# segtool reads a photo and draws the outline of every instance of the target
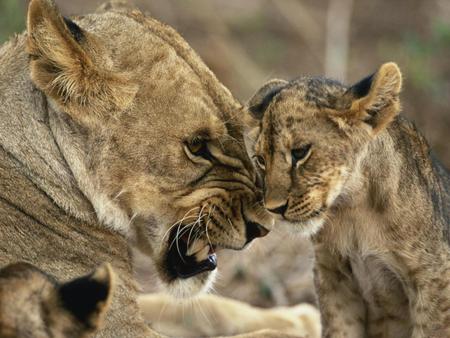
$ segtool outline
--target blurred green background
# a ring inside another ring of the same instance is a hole
[[[175,27],[197,51],[225,85],[229,87],[236,97],[244,101],[266,81],[273,77],[290,79],[302,74],[331,76],[349,84],[371,73],[383,62],[396,61],[404,73],[404,87],[402,98],[404,114],[415,121],[445,164],[450,168],[450,111],[449,106],[450,84],[450,0],[444,0],[197,0],[135,0],[136,5],[156,18]],[[304,300],[313,301],[311,270],[312,255],[309,245],[304,239],[289,236],[280,231],[274,231],[264,239],[258,240],[246,254],[226,253],[221,257],[222,277],[216,289],[220,293],[263,306],[294,304]],[[0,43],[16,32],[21,32],[24,28],[27,0],[0,0]],[[103,0],[55,0],[65,15],[86,13],[94,10]],[[146,267],[139,270],[145,290],[152,290],[151,271]]]

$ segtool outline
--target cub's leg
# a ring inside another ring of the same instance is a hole
[[[291,307],[281,307],[266,309],[258,308],[242,302],[214,295],[201,295],[192,300],[180,301],[163,294],[140,295],[138,302],[145,319],[156,331],[172,336],[194,337],[205,336],[210,337],[242,334],[242,338],[247,337],[299,337],[320,338],[320,315],[316,308],[308,304],[301,304]]]
[[[423,262],[410,271],[411,284],[409,283],[408,293],[410,298],[410,306],[411,316],[413,323],[413,331],[412,338],[433,338],[450,337],[450,253],[445,253],[445,259],[435,259],[435,263],[427,262]]]
[[[320,311],[322,319],[322,336],[329,338],[360,338],[365,337],[366,308],[356,283],[352,274],[348,260],[330,252],[321,244],[316,244],[315,249],[315,269],[314,274],[316,289],[319,300]]]

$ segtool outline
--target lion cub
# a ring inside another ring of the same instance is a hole
[[[274,80],[262,87],[249,103],[249,111],[258,124],[255,131],[254,157],[265,184],[265,207],[280,218],[290,223],[292,228],[312,236],[316,252],[315,277],[323,324],[324,336],[329,337],[415,337],[450,337],[450,252],[449,245],[450,199],[449,174],[430,153],[430,149],[424,138],[412,124],[399,115],[400,108],[399,97],[402,79],[399,69],[395,63],[385,63],[376,73],[349,87],[328,79],[303,77],[291,82]]]
[[[73,338],[90,337],[99,326],[108,307],[112,292],[113,281],[112,268],[107,264],[101,266],[91,274],[65,283],[59,283],[52,277],[30,264],[21,262],[9,265],[0,270],[0,338],[48,338],[52,337],[59,338],[69,337]]]

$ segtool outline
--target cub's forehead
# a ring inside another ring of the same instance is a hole
[[[300,114],[303,112],[301,108],[303,107],[306,113],[311,110],[318,110],[326,108],[334,108],[338,99],[345,93],[346,87],[340,83],[336,81],[319,77],[304,77],[291,81],[288,86],[280,91],[280,93],[274,97],[274,105],[285,114],[294,113]]]
[[[301,118],[308,117],[317,113],[324,109],[335,108],[338,101],[345,92],[347,88],[337,81],[319,77],[302,77],[292,81],[276,95],[274,96],[273,101],[269,107],[269,112],[268,116],[273,119],[286,120],[291,120],[291,117]]]

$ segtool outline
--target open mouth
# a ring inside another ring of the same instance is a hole
[[[180,234],[179,228],[175,228],[171,232],[169,236],[168,248],[165,261],[165,268],[170,279],[174,280],[178,278],[186,279],[205,272],[215,270],[217,266],[216,250],[219,248],[203,237],[198,238],[195,228],[183,229]],[[255,238],[265,236],[269,231],[261,225],[248,219],[243,215],[245,226],[245,233],[246,239],[244,245],[239,248],[228,247],[235,249],[241,249],[246,246]]]
[[[187,232],[177,238],[177,231],[175,228],[169,237],[169,249],[167,253],[166,264],[169,274],[173,279],[178,278],[186,279],[201,273],[214,270],[217,266],[217,260],[215,252],[215,247],[211,245],[202,239],[192,239]]]

